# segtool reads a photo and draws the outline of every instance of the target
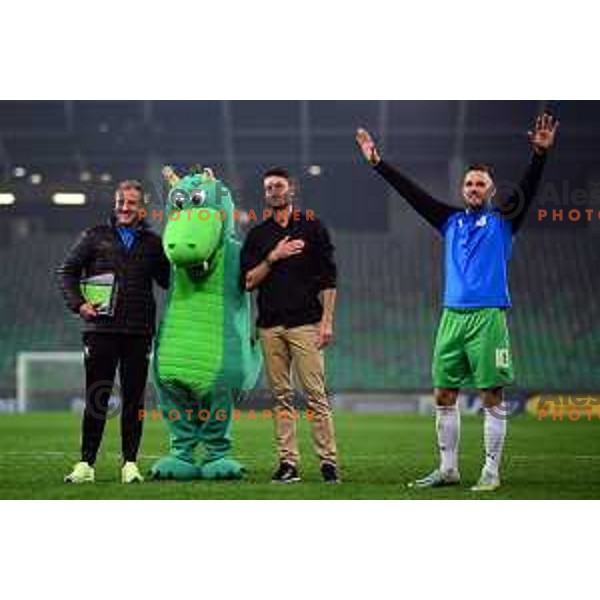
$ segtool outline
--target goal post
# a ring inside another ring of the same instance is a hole
[[[17,408],[19,412],[40,411],[73,410],[77,404],[83,403],[84,391],[84,360],[83,351],[27,351],[18,353],[16,359],[16,382]]]
[[[16,356],[16,389],[17,411],[21,413],[37,411],[82,411],[85,404],[85,376],[84,351],[28,351],[18,352]],[[146,406],[157,406],[157,397],[152,376],[152,361],[150,361],[148,377],[144,398]],[[118,406],[120,393],[120,378],[117,370],[109,404]]]

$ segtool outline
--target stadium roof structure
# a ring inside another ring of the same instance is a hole
[[[353,139],[356,128],[362,125],[373,132],[387,159],[399,163],[436,194],[446,199],[455,196],[463,167],[470,162],[491,162],[500,174],[517,177],[526,156],[526,132],[534,116],[549,105],[561,120],[560,145],[561,177],[581,181],[596,171],[600,156],[600,102],[485,101],[196,101],[0,101],[0,186],[3,192],[13,192],[12,186],[22,186],[11,214],[17,214],[24,201],[35,203],[35,211],[46,205],[36,195],[49,199],[55,187],[105,186],[108,190],[118,179],[141,178],[157,190],[163,189],[159,173],[163,164],[185,167],[198,163],[210,166],[243,195],[247,208],[261,204],[260,173],[271,165],[287,166],[299,179],[301,190],[311,197],[329,220],[334,219],[343,227],[358,228],[363,225],[351,215],[339,217],[349,198],[372,195],[373,179],[367,168],[356,168],[362,161]],[[374,213],[361,221],[381,230],[383,218]]]
[[[298,167],[357,160],[352,133],[361,125],[371,129],[391,156],[407,158],[410,162],[437,161],[469,153],[473,146],[493,152],[489,159],[501,159],[514,151],[514,136],[523,136],[533,116],[545,106],[546,102],[408,101],[4,101],[0,103],[0,159],[4,182],[13,179],[15,167],[25,167],[29,173],[38,172],[46,179],[79,180],[81,173],[112,174],[149,171],[154,164],[166,162],[189,164],[202,161],[224,165],[231,174],[242,166],[278,162]],[[594,102],[558,102],[559,115],[565,126],[583,142],[600,134],[600,105]],[[589,143],[581,143],[580,153],[588,156],[593,149]]]

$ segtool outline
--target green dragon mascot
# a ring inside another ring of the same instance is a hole
[[[154,357],[154,377],[164,421],[168,423],[170,435],[170,452],[152,466],[151,475],[156,479],[238,479],[244,476],[244,467],[237,461],[228,457],[231,446],[231,420],[236,393],[255,387],[261,367],[260,350],[253,342],[249,295],[241,287],[239,277],[239,261],[241,244],[237,236],[234,220],[234,203],[229,189],[208,169],[195,168],[180,178],[171,167],[164,167],[163,174],[169,185],[167,224],[163,234],[163,247],[172,267],[171,282],[166,306],[160,323]],[[194,461],[194,451],[200,443],[205,451],[202,461]]]

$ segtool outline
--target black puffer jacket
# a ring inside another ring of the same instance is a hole
[[[85,230],[57,270],[58,281],[68,308],[78,315],[80,306],[86,301],[81,292],[79,283],[81,278],[103,274],[109,272],[115,274],[117,283],[117,294],[113,316],[100,316],[91,320],[82,320],[83,331],[97,331],[117,333],[155,334],[156,309],[152,285],[155,280],[163,289],[169,286],[170,265],[164,253],[161,238],[142,221],[137,225],[136,238],[131,248],[128,252],[122,242],[116,227],[115,221],[112,217],[109,222]]]

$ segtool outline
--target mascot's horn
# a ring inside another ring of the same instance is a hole
[[[170,187],[175,187],[180,180],[179,176],[177,175],[172,167],[167,165],[163,167],[162,172],[163,177],[168,183]]]

